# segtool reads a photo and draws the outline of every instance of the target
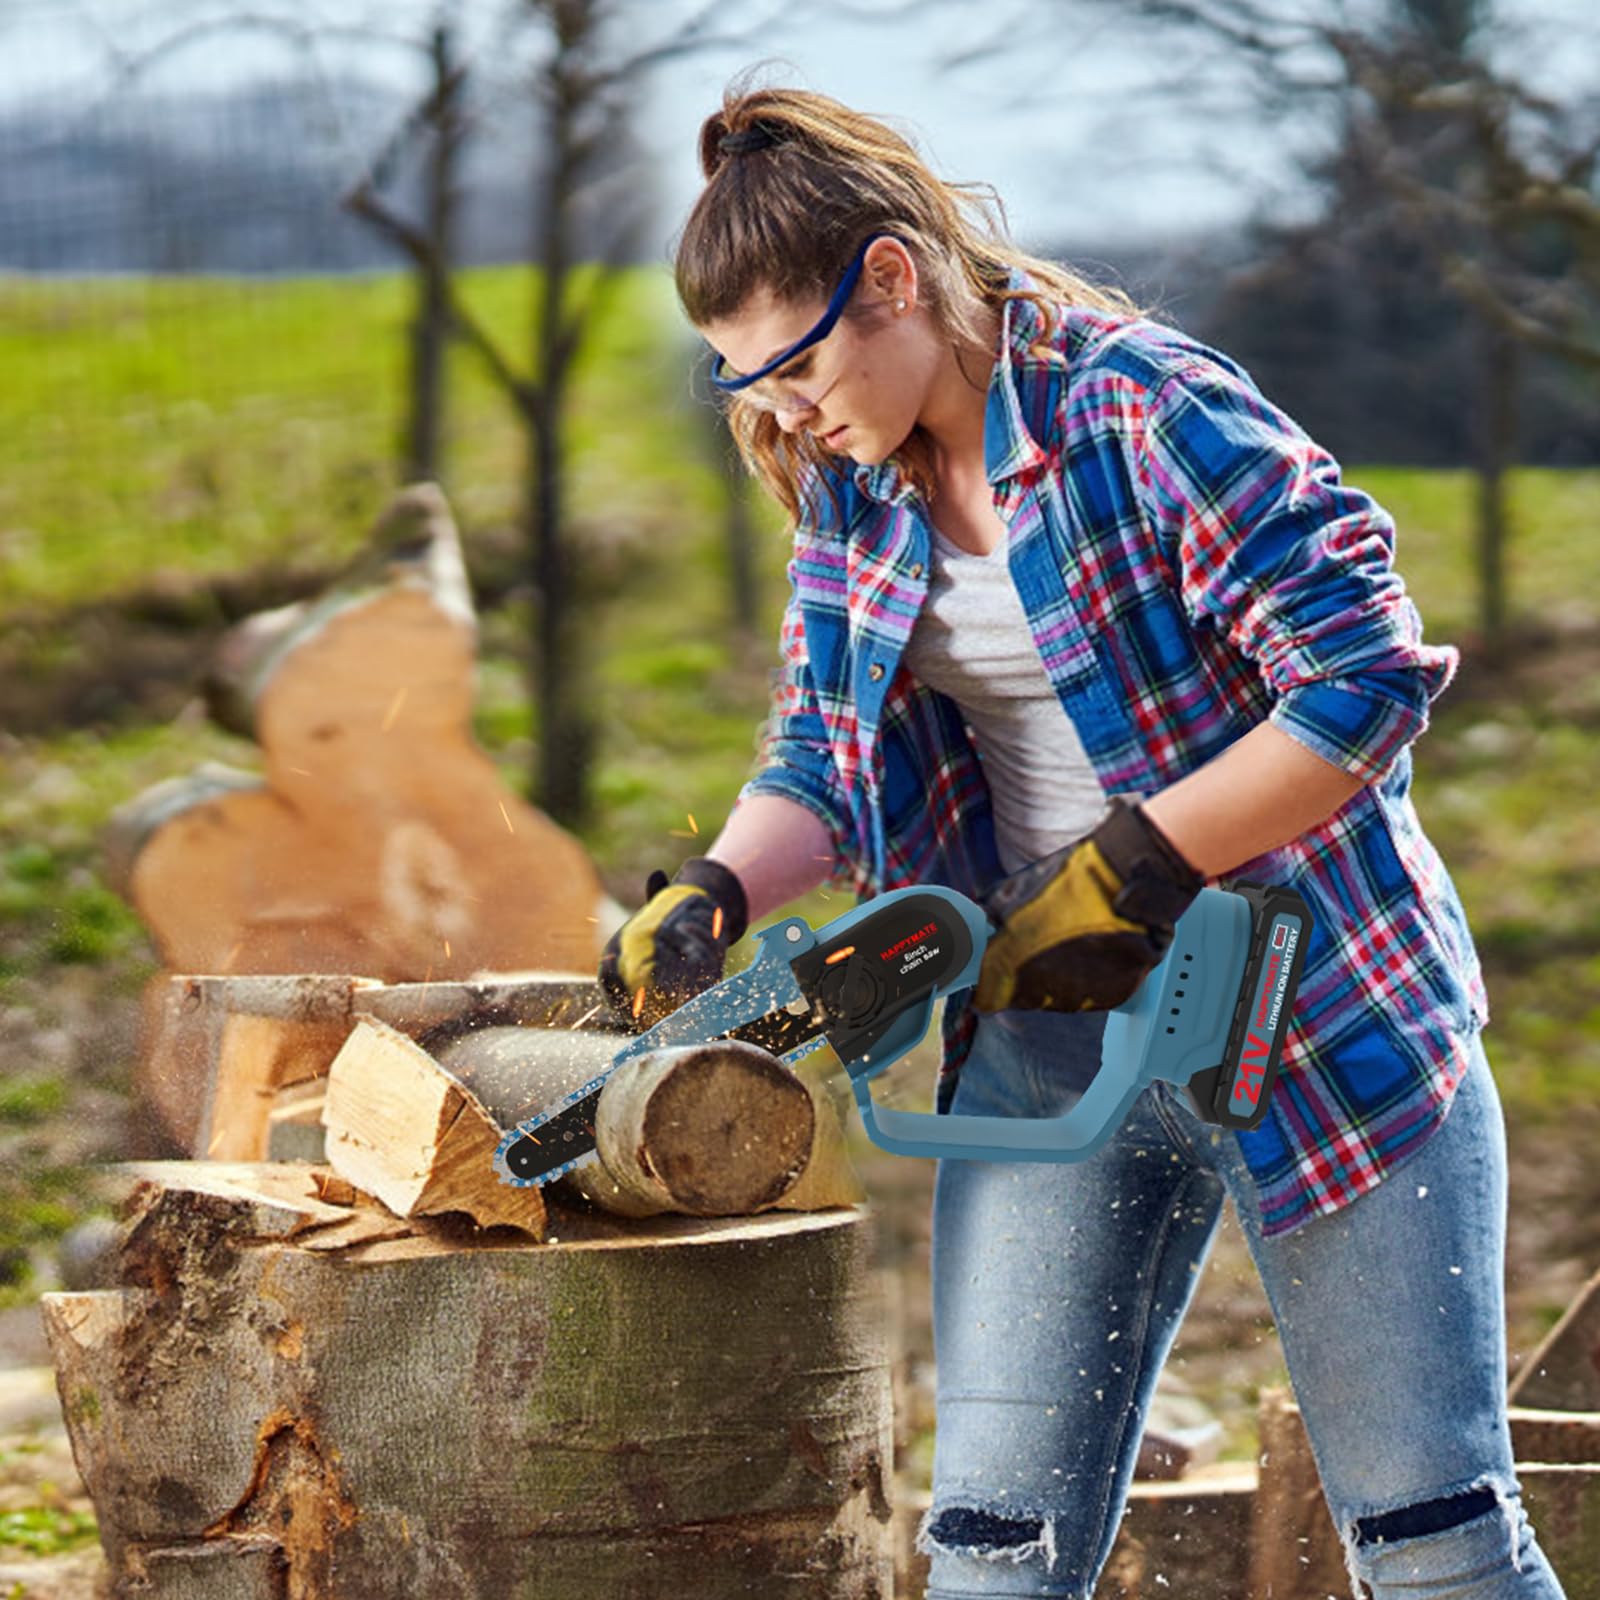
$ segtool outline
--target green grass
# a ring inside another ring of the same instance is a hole
[[[37,1557],[65,1554],[94,1543],[97,1537],[97,1524],[91,1513],[71,1509],[38,1506],[0,1512],[0,1551],[13,1550]]]
[[[1472,564],[1476,485],[1471,473],[1366,466],[1348,469],[1345,478],[1371,493],[1392,515],[1396,524],[1395,562],[1423,616],[1427,638],[1455,640],[1478,626],[1479,603]],[[1590,530],[1600,524],[1600,471],[1523,468],[1507,475],[1507,502],[1514,535],[1508,546],[1506,579],[1513,606],[1526,615],[1541,616],[1576,603],[1593,615],[1600,613],[1600,557]]]
[[[318,565],[350,554],[398,468],[410,289],[399,275],[279,281],[155,279],[70,282],[0,279],[0,569],[0,590],[12,604],[79,602],[148,582],[157,573],[216,573],[267,564]],[[671,320],[670,286],[658,272],[626,274],[596,338],[575,364],[569,442],[575,502],[603,501],[605,514],[660,533],[675,512],[711,504],[703,473],[685,466],[684,422],[661,424],[686,377]],[[459,348],[452,354],[449,452],[458,514],[470,522],[511,521],[521,514],[523,471],[519,430],[477,356]],[[527,371],[535,277],[527,268],[490,268],[463,273],[462,296],[521,373]]]

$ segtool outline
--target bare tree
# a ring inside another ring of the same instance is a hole
[[[604,318],[622,281],[619,267],[635,256],[649,220],[649,184],[631,150],[629,121],[641,84],[653,69],[691,52],[744,42],[744,36],[713,35],[712,28],[728,0],[709,0],[665,37],[635,49],[646,18],[661,14],[625,0],[516,0],[539,43],[527,84],[542,113],[542,147],[533,192],[533,253],[538,268],[532,342],[524,362],[506,351],[447,285],[445,292],[453,329],[478,355],[511,401],[528,435],[525,529],[535,608],[529,683],[539,719],[532,793],[543,809],[567,826],[580,826],[590,815],[589,779],[596,733],[584,642],[587,631],[577,559],[566,530],[564,425],[574,362],[587,339]],[[348,198],[353,209],[379,222],[420,261],[429,260],[431,245],[419,229],[390,212],[365,181]],[[575,242],[582,227],[610,232],[594,261],[577,262]]]
[[[431,81],[427,91],[367,169],[357,187],[358,197],[376,193],[384,186],[401,156],[423,135],[430,137],[426,166],[424,216],[416,231],[428,246],[416,256],[417,304],[411,330],[407,417],[404,427],[400,476],[403,481],[441,478],[440,443],[444,410],[445,346],[449,332],[446,284],[454,262],[458,172],[468,123],[461,108],[467,67],[455,58],[461,16],[469,6],[481,10],[486,0],[424,0],[384,8],[382,24],[349,0],[288,7],[270,0],[251,5],[232,0],[164,0],[145,20],[160,19],[161,32],[132,45],[96,6],[82,5],[76,15],[82,27],[94,31],[111,68],[107,92],[86,109],[87,118],[104,102],[179,53],[222,37],[268,36],[289,47],[316,86],[326,115],[338,121],[338,94],[328,80],[321,51],[335,45],[414,54],[426,59]],[[395,214],[373,207],[364,214],[392,235]],[[125,6],[123,21],[139,21],[138,13]]]
[[[1434,285],[1468,313],[1475,322],[1472,453],[1479,484],[1476,558],[1480,636],[1490,656],[1507,649],[1506,514],[1502,475],[1516,455],[1519,377],[1524,349],[1547,351],[1580,372],[1600,371],[1600,201],[1595,190],[1600,146],[1600,94],[1573,93],[1563,100],[1536,91],[1505,63],[1506,32],[1487,0],[1301,0],[1056,0],[1062,16],[1114,18],[1123,31],[1149,30],[1166,48],[1151,51],[1152,62],[1170,60],[1178,40],[1199,48],[1212,75],[1246,87],[1264,124],[1286,126],[1319,115],[1335,139],[1334,151],[1308,161],[1308,174],[1326,195],[1338,187],[1361,202],[1304,226],[1263,228],[1280,250],[1234,275],[1233,288],[1248,291],[1314,261],[1354,273],[1374,238],[1402,241]],[[1192,59],[1178,78],[1152,66],[1150,97],[1197,94]]]
[[[162,34],[154,44],[130,51],[109,28],[102,39],[119,83],[191,44],[218,34],[263,31],[291,43],[320,80],[319,47],[334,41],[426,52],[432,86],[348,187],[343,204],[388,237],[418,269],[419,309],[413,332],[413,410],[406,448],[410,470],[436,470],[444,330],[478,356],[511,403],[527,434],[525,525],[534,610],[529,683],[538,727],[532,797],[554,818],[575,827],[589,815],[589,778],[596,732],[587,680],[585,597],[578,562],[566,530],[564,425],[574,362],[609,308],[649,224],[650,177],[631,147],[628,124],[642,85],[652,71],[685,54],[720,47],[746,47],[772,20],[736,0],[705,0],[687,12],[640,0],[425,0],[364,12],[351,0],[284,9],[283,0],[164,0]],[[541,115],[541,143],[530,162],[530,252],[535,265],[533,335],[527,351],[510,351],[468,307],[454,284],[451,256],[454,150],[506,97],[531,96]],[[426,135],[433,138],[425,216],[419,220],[404,215],[384,191],[401,155]],[[492,62],[475,67],[454,54],[452,22],[470,4],[499,11]],[[468,68],[491,87],[475,106],[462,103]],[[713,32],[724,11],[737,11],[744,32]],[[602,238],[595,260],[578,261],[579,239]],[[665,13],[678,19],[668,32],[650,38]]]

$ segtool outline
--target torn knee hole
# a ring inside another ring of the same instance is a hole
[[[1007,1548],[1039,1542],[1043,1531],[1042,1519],[1014,1519],[1002,1517],[981,1509],[964,1507],[945,1510],[929,1526],[929,1537],[945,1545],[966,1547],[984,1545]]]
[[[926,1514],[916,1540],[916,1549],[930,1557],[940,1552],[964,1555],[971,1559],[1018,1564],[1038,1558],[1053,1572],[1057,1558],[1056,1531],[1050,1516],[1008,1516],[976,1506],[954,1506]]]
[[[1437,1532],[1472,1520],[1495,1508],[1498,1498],[1491,1488],[1481,1487],[1467,1492],[1402,1508],[1375,1516],[1356,1519],[1357,1542],[1365,1544],[1388,1542]]]

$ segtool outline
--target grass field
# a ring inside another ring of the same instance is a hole
[[[205,608],[206,579],[239,572],[332,567],[355,550],[395,479],[408,288],[395,277],[335,281],[0,284],[0,636],[13,670],[42,696],[74,662],[118,658],[117,627],[148,631],[151,587],[199,599],[172,608],[166,627],[183,670],[158,689],[152,714],[0,734],[0,1306],[37,1295],[53,1240],[91,1205],[83,1177],[126,1087],[136,993],[156,964],[144,929],[99,877],[99,833],[115,805],[207,758],[250,767],[254,749],[204,722],[189,689],[220,619]],[[1465,671],[1415,750],[1417,810],[1457,880],[1484,957],[1494,1013],[1489,1042],[1527,1192],[1551,1208],[1512,1312],[1528,1338],[1556,1315],[1555,1285],[1600,1255],[1600,1180],[1582,1154],[1600,1122],[1600,834],[1592,819],[1600,765],[1600,471],[1513,474],[1512,610],[1559,625],[1503,671]],[[685,392],[692,350],[662,276],[640,272],[623,284],[601,336],[579,364],[568,436],[572,525],[605,594],[587,628],[599,729],[594,818],[579,830],[611,891],[634,904],[651,867],[671,865],[710,842],[751,763],[775,645],[786,551],[777,514],[759,507],[763,593],[756,659],[738,651],[720,545],[720,488]],[[493,572],[501,602],[484,613],[477,736],[523,793],[537,736],[523,681],[526,587],[515,580],[523,447],[506,405],[469,354],[455,354],[446,481],[475,579]],[[1471,479],[1465,474],[1354,466],[1347,471],[1396,514],[1399,565],[1432,639],[1472,646]],[[514,352],[530,347],[531,279],[520,270],[469,273],[466,296]],[[842,908],[811,898],[794,908],[816,919]]]

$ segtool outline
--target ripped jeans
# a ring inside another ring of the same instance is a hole
[[[1274,1315],[1282,1349],[1358,1600],[1362,1583],[1376,1600],[1563,1600],[1520,1502],[1507,1424],[1503,1285],[1506,1191],[1505,1139],[1500,1101],[1480,1039],[1446,1120],[1404,1166],[1343,1210],[1263,1240],[1252,1180],[1234,1136],[1194,1115],[1184,1090],[1159,1082],[1139,1096],[1119,1131],[1089,1160],[1065,1164],[939,1160],[935,1186],[931,1262],[938,1402],[931,1503],[916,1544],[931,1560],[927,1600],[1053,1596],[1088,1600],[1113,1547],[1150,1401],[1218,1225],[1225,1194],[1232,1197]],[[1058,1116],[1070,1107],[1097,1067],[1105,1013],[983,1013],[951,1110],[982,1115]]]

